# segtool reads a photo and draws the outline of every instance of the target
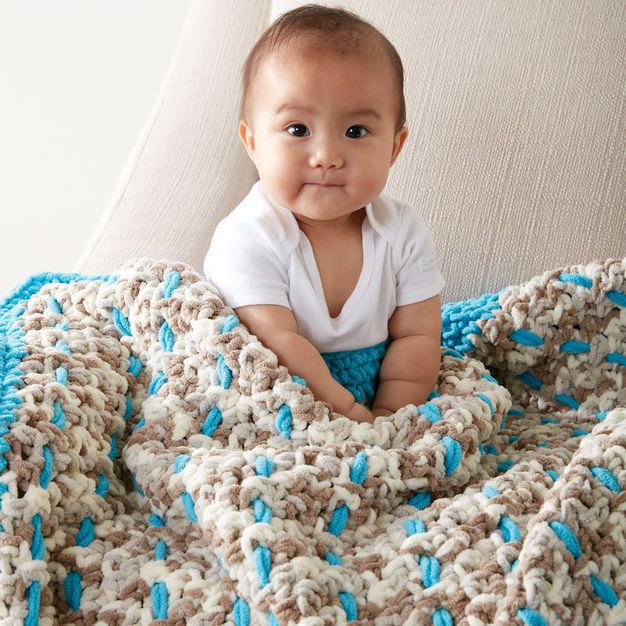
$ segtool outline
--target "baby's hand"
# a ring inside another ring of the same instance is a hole
[[[345,415],[350,418],[358,422],[364,422],[373,423],[374,417],[370,411],[363,405],[355,402],[351,408]]]
[[[382,415],[385,416],[393,415],[394,412],[384,408],[377,408],[372,410],[372,414],[374,418],[375,418]]]

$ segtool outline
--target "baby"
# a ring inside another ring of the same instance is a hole
[[[411,205],[381,193],[406,139],[402,62],[392,44],[374,27],[347,10],[306,4],[282,15],[263,34],[246,59],[239,136],[260,177],[244,200],[217,226],[204,262],[204,272],[245,326],[294,374],[303,377],[317,400],[329,402],[335,411],[358,421],[372,422],[379,415],[389,415],[405,405],[424,403],[436,384],[440,365],[441,304],[440,295],[445,283],[437,268],[435,250],[430,230]],[[357,382],[336,370],[351,359]]]

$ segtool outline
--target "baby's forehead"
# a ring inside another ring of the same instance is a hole
[[[295,67],[312,66],[323,68],[331,67],[336,68],[346,67],[346,71],[354,71],[355,67],[369,73],[389,69],[389,65],[385,56],[378,51],[371,51],[361,54],[353,51],[331,50],[318,51],[294,47],[276,50],[268,54],[263,61],[263,64],[269,64],[278,71],[289,72]]]
[[[326,80],[329,73],[341,77],[336,85],[337,90],[342,90],[346,84],[353,83],[356,88],[366,92],[368,82],[370,90],[377,101],[393,100],[393,89],[388,89],[384,79],[391,77],[388,67],[383,62],[374,62],[354,56],[345,57],[329,56],[317,59],[308,57],[304,58],[293,57],[287,58],[274,54],[266,58],[255,77],[271,95],[280,99],[285,94],[295,94],[299,100],[308,99],[314,103],[314,98],[311,94],[301,93],[300,88],[304,85],[322,85],[328,89],[333,89],[334,84],[332,80]]]
[[[336,113],[338,117],[351,117],[369,109],[376,111],[371,120],[372,123],[396,116],[397,92],[393,72],[378,58],[372,58],[354,53],[336,54],[331,51],[318,55],[303,55],[301,50],[284,48],[270,52],[264,57],[252,78],[250,106],[249,110],[276,117],[285,115],[284,110],[296,107],[313,110],[318,105],[324,108],[324,112]]]

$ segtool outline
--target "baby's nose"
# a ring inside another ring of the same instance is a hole
[[[312,153],[309,160],[311,166],[316,167],[320,166],[327,167],[335,167],[340,168],[343,164],[343,157],[337,147],[333,146],[331,142],[325,142],[325,143],[316,147]]]

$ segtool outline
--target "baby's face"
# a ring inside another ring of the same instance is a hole
[[[239,126],[239,136],[256,166],[265,191],[277,202],[312,224],[329,220],[341,224],[347,216],[376,198],[385,186],[389,170],[399,153],[408,133],[406,127],[395,133],[396,101],[392,76],[378,63],[366,62],[351,58],[305,59],[293,55],[283,61],[273,56],[264,62],[255,80],[250,128],[242,121]]]

